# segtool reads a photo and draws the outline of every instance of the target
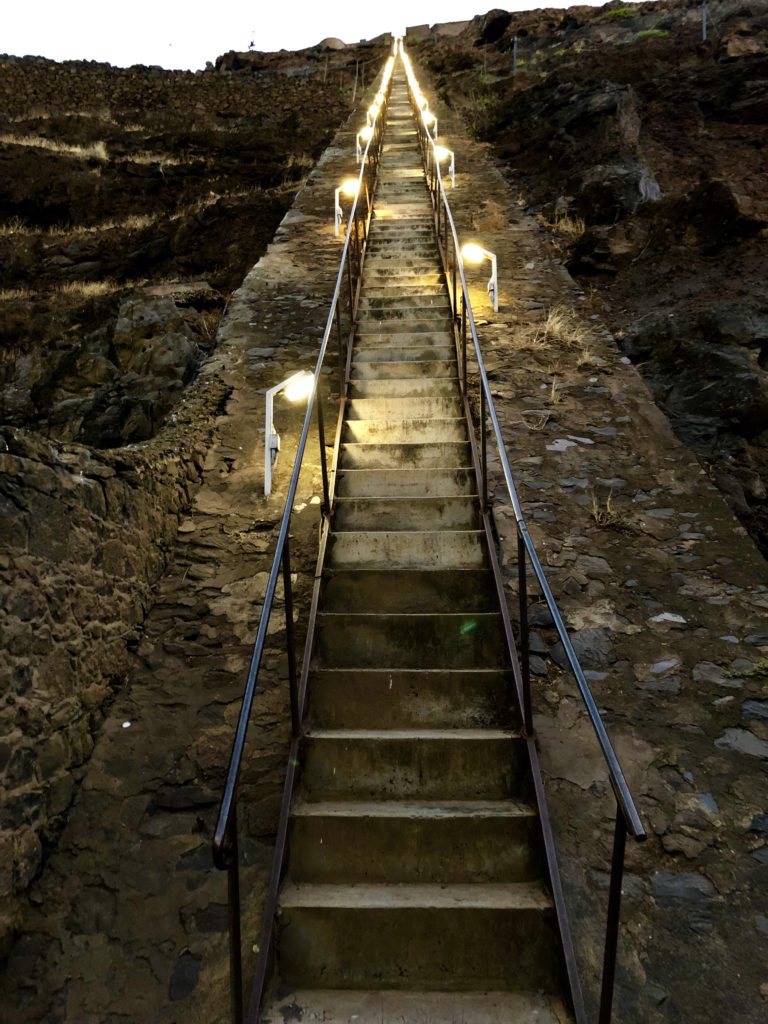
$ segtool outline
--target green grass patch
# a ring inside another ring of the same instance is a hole
[[[652,28],[639,31],[634,38],[637,40],[653,38],[665,38],[669,35],[668,31],[656,28]]]

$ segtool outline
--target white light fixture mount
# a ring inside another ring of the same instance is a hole
[[[487,285],[487,290],[492,302],[494,312],[498,312],[498,287],[497,258],[494,253],[475,243],[466,243],[461,250],[462,261],[477,265],[487,258],[491,263],[491,276]]]
[[[301,370],[291,376],[272,388],[266,390],[265,451],[264,495],[269,496],[271,492],[273,470],[276,464],[281,445],[280,437],[274,427],[273,416],[274,399],[277,394],[284,392],[289,401],[299,401],[306,398],[311,394],[315,379],[314,374],[306,370]]]

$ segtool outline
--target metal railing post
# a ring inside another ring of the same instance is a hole
[[[462,357],[462,390],[466,395],[467,385],[467,320],[466,297],[462,288],[461,319]]]
[[[325,439],[323,407],[322,397],[318,382],[317,401],[318,435],[319,441],[321,465],[323,488],[323,502],[321,508],[322,515],[330,516],[330,500]]]
[[[488,482],[487,459],[487,438],[486,415],[486,399],[485,392],[481,383],[480,390],[480,414],[481,452],[481,492],[480,497],[481,505],[481,509],[484,514],[488,509]]]
[[[609,892],[602,982],[598,1024],[611,1024],[618,943],[618,938],[627,829],[622,810],[617,801],[611,874]]]
[[[533,736],[533,730],[530,673],[530,647],[528,617],[527,574],[527,554],[524,539],[518,525],[517,532],[518,577],[519,605],[519,631],[520,657],[523,692],[523,728],[526,736]]]
[[[282,567],[283,571],[284,595],[284,605],[286,628],[286,642],[288,662],[292,729],[292,737],[298,737],[300,730],[300,716],[294,639],[292,587],[291,576],[289,535],[286,535],[283,551]]]
[[[229,842],[231,846],[231,859],[227,866],[227,881],[230,948],[230,987],[231,1007],[233,1024],[243,1024],[242,950],[239,869],[239,853],[236,800],[232,808],[229,826]]]
[[[343,397],[344,389],[346,361],[344,351],[341,307],[340,296],[336,303],[335,318],[337,334],[339,362],[339,397]]]

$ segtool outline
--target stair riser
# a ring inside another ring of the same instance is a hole
[[[427,398],[455,399],[457,391],[457,379],[443,378],[431,380],[416,377],[389,380],[373,379],[351,379],[350,384],[350,398],[355,399],[379,399],[383,398],[412,399],[410,413],[424,411],[416,406],[415,401]],[[400,406],[397,411],[392,411],[390,418],[408,418],[409,411]],[[462,413],[454,411],[447,416],[438,414],[439,418],[456,418]],[[460,408],[457,402],[451,407],[455,410]],[[373,416],[372,418],[389,418],[387,413],[382,417]]]
[[[388,310],[384,309],[368,310],[363,312],[358,320],[358,332],[375,333],[379,330],[390,331],[395,325],[399,326],[401,321],[414,322],[438,322],[442,325],[450,321],[450,310],[446,303],[442,308],[431,306],[418,307],[412,306]],[[437,324],[433,323],[429,329],[434,329]]]
[[[373,443],[400,444],[417,442],[422,443],[435,443],[445,441],[466,442],[467,436],[466,422],[462,419],[398,420],[369,421],[355,420],[345,421],[341,440],[345,443]]]
[[[327,668],[367,667],[452,669],[465,668],[503,668],[506,662],[501,616],[468,613],[464,615],[428,615],[410,618],[405,616],[379,617],[371,615],[320,615],[318,619],[317,651],[320,664]]]
[[[379,361],[367,360],[354,360],[352,368],[352,378],[357,379],[385,380],[410,379],[419,377],[431,380],[442,378],[448,378],[455,380],[457,376],[457,365],[455,359],[438,361],[414,360]]]
[[[439,418],[446,419],[461,418],[462,412],[458,398],[425,397],[417,404],[400,397],[385,397],[366,399],[354,397],[347,402],[346,418],[350,420],[405,419],[417,414],[421,418]]]
[[[333,522],[334,531],[361,530],[367,531],[374,530],[477,530],[481,526],[476,499],[459,497],[435,499],[416,503],[388,499],[352,500],[340,500],[336,505]]]
[[[535,820],[532,816],[510,817],[363,817],[328,815],[319,816],[294,816],[291,821],[291,882],[320,884],[356,884],[521,882],[534,879],[538,874],[535,858]]]
[[[456,363],[455,348],[450,342],[442,345],[425,345],[417,340],[412,340],[408,346],[400,348],[394,345],[377,347],[368,344],[364,341],[355,347],[353,355],[353,366],[361,362],[422,361],[436,361],[440,362],[449,361]]]
[[[503,672],[455,671],[449,672],[327,670],[314,673],[310,686],[310,720],[313,726],[330,729],[379,728],[507,728],[516,725],[506,678]]]
[[[493,578],[489,570],[430,570],[426,571],[370,570],[357,570],[325,573],[322,592],[322,608],[327,612],[359,611],[364,610],[372,613],[409,614],[449,612],[489,612],[497,610]]]
[[[456,353],[456,344],[453,330],[447,329],[443,331],[434,331],[414,334],[410,332],[401,334],[358,334],[354,346],[354,355],[356,359],[365,358],[381,359],[383,357],[393,359],[397,356],[386,354],[388,350],[406,352],[410,349],[415,349],[419,353],[416,357],[420,359],[431,359],[445,358]],[[375,355],[365,355],[370,349],[374,349]]]
[[[390,496],[417,497],[432,495],[477,493],[474,472],[470,469],[441,469],[409,470],[375,469],[354,471],[348,466],[337,475],[336,492],[338,496],[358,497],[375,496],[386,494]],[[468,455],[466,447],[464,451]]]
[[[486,557],[480,534],[468,531],[444,532],[381,532],[339,533],[333,535],[329,555],[329,566],[336,569],[353,567],[366,568],[468,568],[475,569],[487,567]]]
[[[361,292],[362,303],[383,300],[390,301],[394,299],[400,299],[403,291],[399,285],[386,287],[364,286]],[[411,294],[419,299],[420,303],[426,297],[444,296],[444,287],[442,283],[432,285],[420,285],[412,290]]]
[[[356,329],[356,336],[361,337],[369,335],[425,334],[441,330],[450,332],[452,324],[449,316],[442,314],[427,317],[423,319],[415,319],[397,318],[389,320],[369,318],[358,322]]]
[[[375,309],[379,307],[386,308],[393,306],[400,306],[406,303],[416,303],[416,305],[443,305],[446,309],[450,309],[449,301],[445,296],[442,285],[424,286],[424,289],[415,289],[408,298],[404,299],[394,289],[389,295],[385,290],[380,296],[372,296],[370,291],[362,290],[360,302],[360,309]]]
[[[513,739],[434,739],[421,737],[414,739],[387,738],[370,740],[308,737],[305,742],[302,788],[309,800],[339,799],[497,800],[528,797],[522,741]]]
[[[472,909],[445,910],[419,909],[367,909],[291,908],[282,911],[280,922],[280,969],[284,982],[298,986],[319,985],[342,988],[393,988],[411,990],[553,990],[557,982],[552,969],[557,953],[548,914],[533,910],[503,911]]]

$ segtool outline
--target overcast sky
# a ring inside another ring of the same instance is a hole
[[[135,0],[121,4],[108,0],[0,0],[0,53],[38,55],[58,60],[94,59],[125,67],[136,63],[160,65],[169,68],[200,68],[228,50],[246,50],[252,40],[258,50],[298,49],[315,44],[325,37],[336,36],[349,43],[390,31],[401,31],[407,25],[463,20],[495,7],[493,0],[367,0],[332,2],[321,0]],[[524,10],[538,6],[530,2],[511,2],[506,10]],[[565,0],[553,0],[541,6],[564,8],[573,5]]]

